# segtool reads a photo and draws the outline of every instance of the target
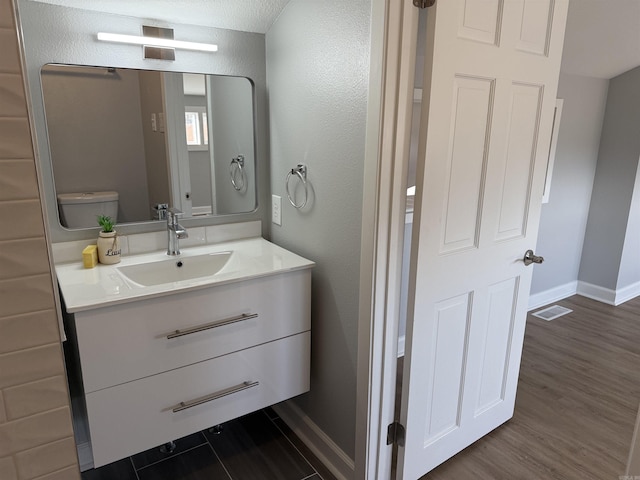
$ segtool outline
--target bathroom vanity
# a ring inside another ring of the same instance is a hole
[[[310,287],[312,262],[259,238],[189,248],[176,258],[160,252],[128,256],[118,265],[99,265],[93,269],[84,269],[79,262],[57,265],[56,271],[69,319],[67,332],[79,355],[94,463],[97,467],[309,391],[310,333]]]

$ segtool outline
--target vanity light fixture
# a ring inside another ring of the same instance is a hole
[[[142,25],[142,36],[109,33],[101,32],[97,33],[97,39],[101,41],[105,41],[138,45],[143,46],[143,55],[145,59],[169,60],[171,61],[175,60],[175,49],[184,49],[211,52],[219,50],[217,45],[174,40],[174,30],[170,28]]]
[[[214,44],[209,44],[181,41],[170,39],[141,36],[117,34],[112,33],[98,32],[97,36],[98,40],[111,42],[141,45],[163,48],[172,48],[190,50],[214,52],[218,50],[218,46]]]

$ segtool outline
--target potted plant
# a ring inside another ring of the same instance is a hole
[[[99,215],[97,218],[98,223],[101,228],[97,242],[98,252],[98,259],[100,263],[107,264],[112,264],[119,263],[121,259],[121,251],[118,236],[114,228],[114,224],[110,216]]]

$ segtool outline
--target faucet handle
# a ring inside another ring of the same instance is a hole
[[[167,210],[166,220],[167,218],[167,224],[169,225],[173,225],[177,224],[177,222],[178,218],[182,216],[184,212],[174,207],[172,207]]]

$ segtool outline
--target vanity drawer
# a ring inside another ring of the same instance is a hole
[[[310,330],[310,269],[292,272],[177,294],[165,296],[74,314],[85,393],[91,392],[188,365]],[[188,335],[166,338],[177,330],[192,329],[197,330]],[[242,314],[257,314],[257,317],[242,319]],[[225,324],[225,320],[239,319],[233,323]],[[197,329],[213,324],[216,328]]]
[[[86,399],[94,462],[97,467],[184,436],[309,391],[310,332],[300,334],[136,381],[87,394]],[[239,391],[177,412],[172,411],[181,404],[215,394],[223,394],[234,388]],[[241,391],[244,382],[259,382]]]

